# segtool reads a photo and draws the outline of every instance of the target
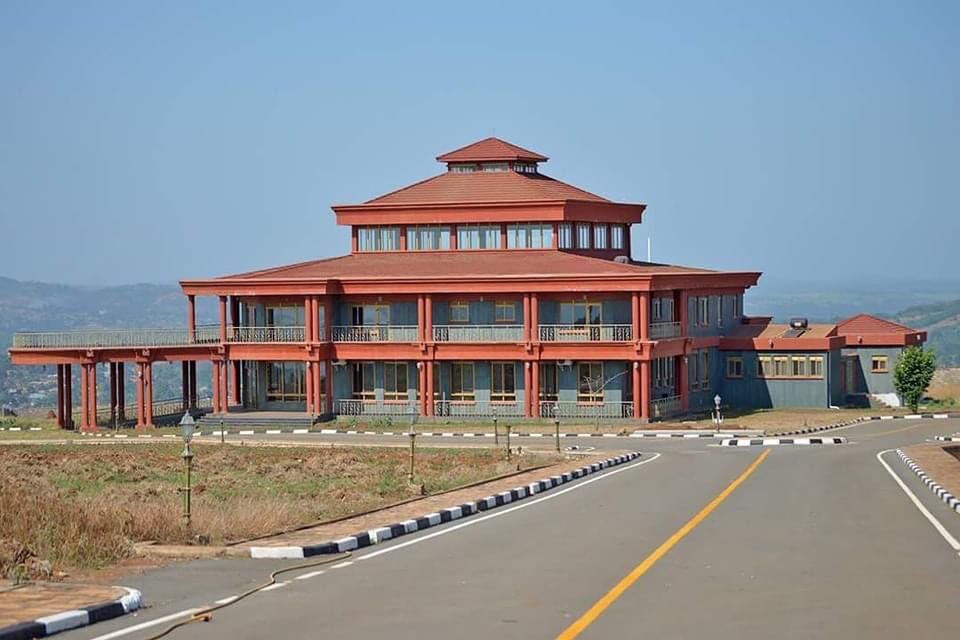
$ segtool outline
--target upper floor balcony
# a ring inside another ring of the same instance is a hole
[[[146,347],[181,346],[200,344],[215,344],[220,342],[220,327],[216,325],[198,325],[193,334],[187,329],[125,329],[109,330],[103,329],[51,332],[21,332],[14,334],[12,344],[13,349],[52,349]]]
[[[497,324],[495,325],[434,325],[433,330],[433,341],[438,342],[463,343],[516,343],[524,341],[524,325],[510,324]]]
[[[331,338],[332,342],[351,343],[412,343],[418,341],[419,332],[417,325],[340,325],[331,327]]]
[[[540,342],[629,342],[633,340],[632,326],[628,324],[561,324],[559,325],[540,325],[538,329]]]

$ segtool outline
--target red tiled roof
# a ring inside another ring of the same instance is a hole
[[[490,137],[438,156],[437,160],[441,162],[462,162],[527,161],[537,162],[548,161],[547,157],[540,154],[523,148],[495,137]]]
[[[733,328],[725,337],[738,338],[764,339],[790,337],[786,335],[793,328],[787,324],[759,323],[751,323],[749,324],[741,324]],[[830,324],[811,324],[798,336],[791,336],[801,338],[824,338],[833,336],[836,325]]]
[[[395,278],[418,279],[461,277],[468,278],[562,276],[612,276],[666,274],[704,274],[716,272],[704,269],[638,262],[627,264],[552,250],[519,250],[515,251],[461,251],[360,253],[227,276],[218,279],[243,280],[297,279],[336,280],[362,279],[369,278],[387,281]]]
[[[838,335],[871,334],[875,334],[880,333],[884,334],[897,333],[901,334],[912,333],[916,333],[916,330],[894,322],[866,314],[858,314],[837,324]]]
[[[598,202],[611,202],[605,198],[541,174],[518,173],[513,171],[460,173],[447,172],[370,200],[363,204],[485,203],[496,202],[561,200],[578,200]]]

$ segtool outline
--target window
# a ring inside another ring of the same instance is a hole
[[[475,401],[475,389],[474,364],[471,362],[453,362],[451,366],[451,398],[455,401],[467,401],[471,402]]]
[[[477,168],[476,165],[468,164],[450,164],[449,167],[449,171],[453,173],[470,173],[475,172]]]
[[[602,305],[596,302],[578,301],[567,303],[565,302],[560,304],[560,316],[562,324],[575,325],[598,325],[602,324]]]
[[[406,362],[384,362],[384,400],[391,401],[408,400],[408,366]]]
[[[492,402],[507,402],[516,400],[515,383],[515,367],[513,362],[491,362],[491,394],[490,398]]]
[[[537,173],[537,165],[534,163],[527,163],[515,162],[513,165],[514,170],[519,173]]]
[[[548,363],[540,362],[540,387],[539,392],[541,401],[558,401],[558,366],[554,363]]]
[[[807,374],[807,358],[803,356],[791,356],[791,375],[794,377],[805,377]]]
[[[773,377],[773,371],[772,358],[769,356],[760,356],[758,359],[758,376],[766,378]]]
[[[267,368],[267,379],[266,400],[272,402],[304,402],[306,397],[305,390],[304,362],[284,361],[270,362]]]
[[[773,375],[776,377],[786,377],[788,374],[788,366],[789,358],[786,356],[774,356],[773,361]]]
[[[569,223],[560,223],[558,226],[558,248],[563,249],[569,249],[573,248],[572,225]]]
[[[888,373],[888,357],[884,355],[874,355],[871,360],[871,373]]]
[[[454,302],[449,305],[449,321],[451,324],[456,323],[465,323],[469,322],[469,304],[464,302]]]
[[[726,361],[726,378],[743,378],[743,360],[741,356],[727,356]]]
[[[578,364],[578,388],[577,401],[584,403],[601,403],[603,400],[603,367],[602,362],[582,362]]]
[[[621,250],[625,248],[624,239],[624,226],[619,224],[614,224],[610,226],[611,236],[611,249],[617,250]]]
[[[697,305],[697,324],[700,326],[709,326],[709,297],[698,297],[695,298]]]
[[[725,296],[720,295],[717,299],[717,324],[718,328],[723,326],[723,312],[724,302]]]
[[[587,249],[591,248],[590,239],[590,225],[587,223],[579,223],[576,225],[577,233],[577,249]]]
[[[743,298],[742,294],[737,294],[734,298],[734,310],[733,314],[735,318],[739,318],[743,316]]]
[[[390,305],[372,304],[367,305],[354,305],[352,308],[352,324],[355,326],[385,326],[390,324]]]
[[[711,385],[710,380],[709,357],[709,350],[702,350],[699,354],[700,366],[699,364],[700,384],[700,388],[703,390],[709,389]]]
[[[266,326],[275,327],[303,327],[305,323],[304,307],[291,304],[279,304],[265,307],[266,321]]]
[[[823,356],[811,356],[808,361],[809,363],[809,377],[822,378],[823,376]]]
[[[652,320],[656,322],[666,322],[673,321],[674,315],[673,301],[672,297],[654,297],[652,300]]]
[[[502,322],[504,323],[515,322],[516,316],[516,306],[514,302],[510,301],[497,301],[495,304],[495,321],[499,323]]]
[[[448,226],[434,225],[407,226],[407,249],[411,251],[426,250],[445,250],[450,248],[450,230]]]
[[[352,395],[354,399],[358,399],[366,401],[374,401],[376,385],[375,366],[373,362],[353,363],[353,388]]]
[[[607,249],[608,243],[608,237],[607,233],[608,229],[608,225],[601,223],[596,223],[593,225],[594,233],[594,249]]]
[[[694,354],[688,358],[688,385],[691,390],[697,390],[699,387],[699,359],[698,355],[695,351]]]
[[[400,231],[399,227],[382,227],[373,226],[369,227],[359,227],[357,233],[358,251],[394,251],[399,250],[400,238]]]
[[[457,249],[500,249],[500,225],[459,225],[457,228]]]
[[[551,224],[526,223],[522,224],[512,224],[507,226],[507,248],[512,249],[535,249],[552,248],[553,238],[553,228]]]
[[[480,165],[483,172],[504,172],[509,170],[509,165],[505,162],[499,162],[495,163],[484,163]]]

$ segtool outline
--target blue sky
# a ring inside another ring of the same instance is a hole
[[[614,199],[649,204],[647,219],[633,234],[636,247],[652,235],[655,260],[725,269],[761,270],[776,279],[882,281],[895,278],[952,277],[960,227],[960,3],[951,0],[896,2],[535,2],[436,3],[50,2],[7,0],[0,4],[0,275],[24,279],[94,284],[176,281],[335,255],[348,249],[348,233],[335,225],[329,204],[358,202],[441,171],[435,155],[492,134],[549,155],[544,172]]]

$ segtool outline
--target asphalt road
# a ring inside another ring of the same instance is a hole
[[[960,556],[876,459],[878,452],[959,430],[960,422],[942,420],[908,421],[869,422],[836,432],[850,439],[843,446],[719,448],[708,440],[592,439],[586,445],[641,450],[649,453],[638,461],[509,506],[360,551],[342,565],[303,569],[281,577],[287,583],[216,612],[211,622],[191,624],[172,633],[174,638],[459,638],[773,638],[956,638],[960,597]],[[262,581],[271,570],[297,561],[212,560],[179,564],[128,579],[125,584],[141,589],[151,607],[141,613],[62,635],[66,638],[144,638],[165,628],[151,622],[234,595]],[[960,518],[934,497],[890,452],[883,458],[948,534],[960,540]]]

